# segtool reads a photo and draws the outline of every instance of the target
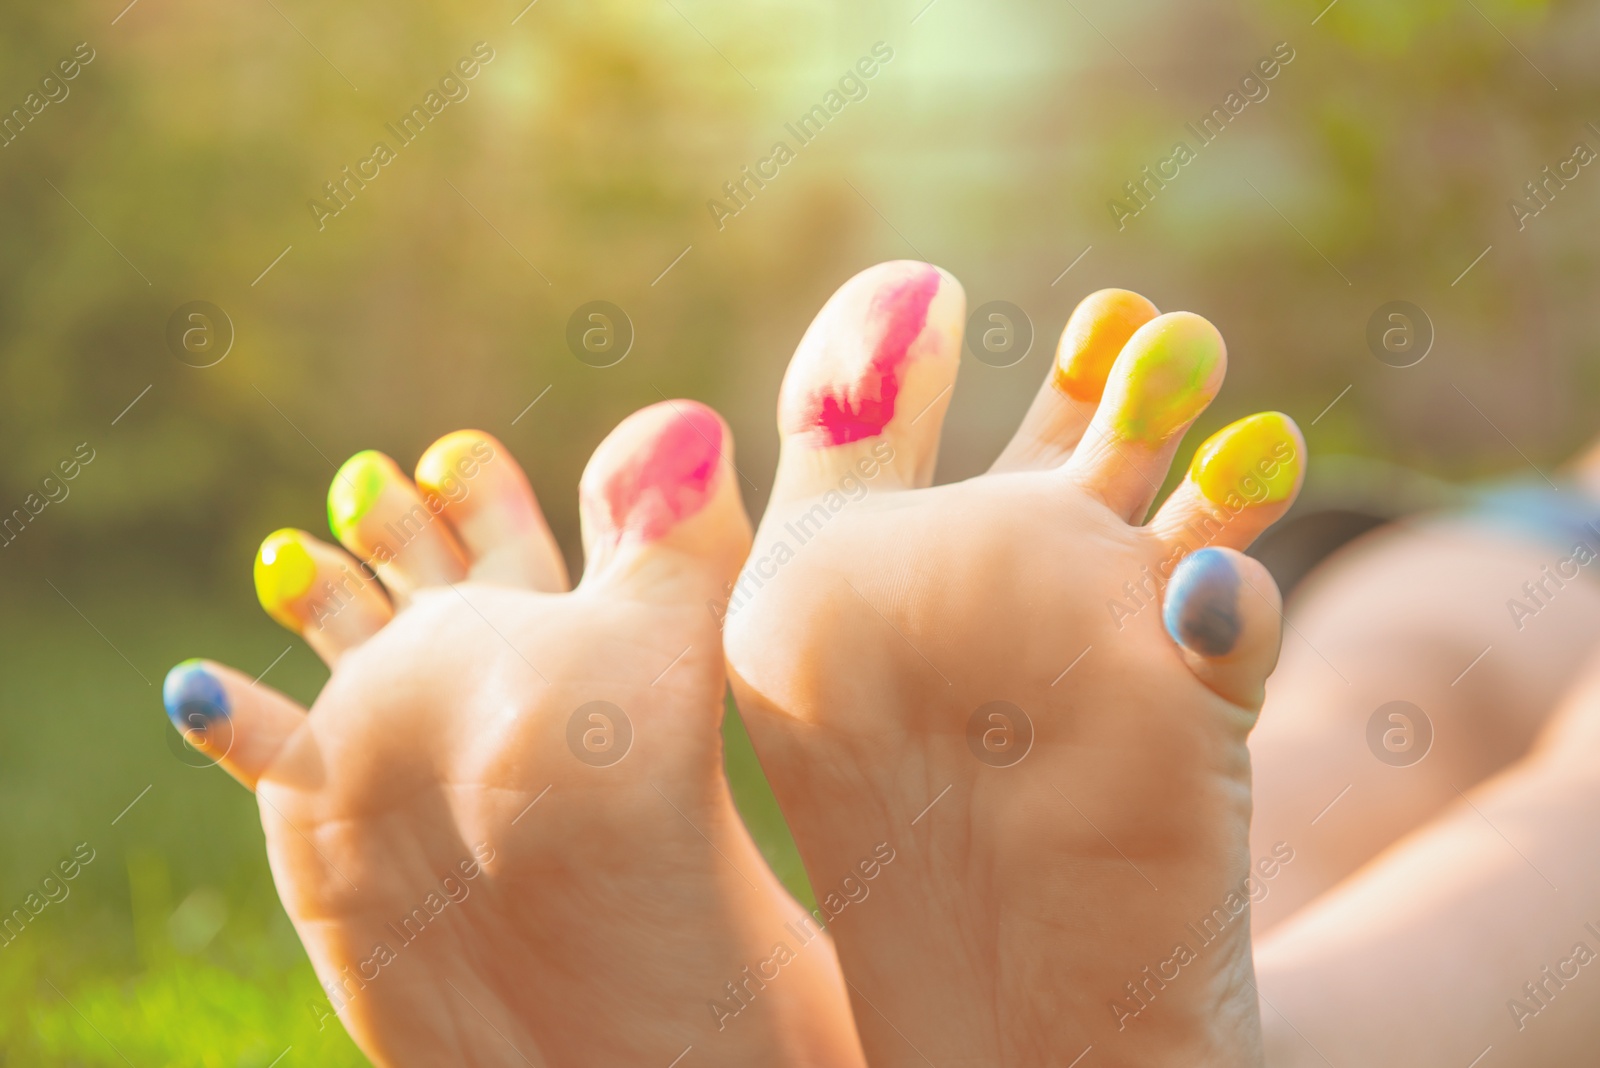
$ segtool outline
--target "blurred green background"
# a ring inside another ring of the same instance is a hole
[[[1193,438],[1260,407],[1299,418],[1314,454],[1308,497],[1333,494],[1341,457],[1388,461],[1451,480],[1553,469],[1596,430],[1600,173],[1584,167],[1520,230],[1509,204],[1581,142],[1600,151],[1600,7],[1538,0],[862,1],[616,0],[316,5],[300,0],[66,0],[0,12],[0,116],[14,114],[0,149],[0,519],[24,508],[0,550],[0,909],[10,911],[80,842],[96,857],[16,941],[0,949],[0,1063],[23,1065],[336,1065],[364,1063],[343,1036],[314,1029],[315,981],[273,893],[251,798],[174,745],[157,693],[168,665],[197,654],[236,664],[309,702],[326,672],[255,607],[247,565],[261,535],[283,524],[324,529],[323,492],[337,462],[370,446],[409,462],[440,433],[472,425],[501,437],[523,462],[576,564],[575,481],[591,449],[624,414],[669,395],[705,399],[730,419],[758,513],[776,453],[773,402],[786,359],[815,309],[847,275],[882,258],[925,257],[959,276],[973,306],[1002,299],[1023,309],[1037,334],[1027,358],[1002,369],[968,357],[947,426],[940,478],[975,474],[997,454],[1047,368],[1056,333],[1083,294],[1113,284],[1210,316],[1230,340],[1230,383]],[[310,203],[343,176],[480,41],[495,56],[429,127],[319,227]],[[1110,202],[1157,162],[1281,43],[1294,57],[1193,161],[1119,228]],[[880,41],[894,56],[735,216],[707,205],[760,159]],[[1375,359],[1366,336],[1375,309],[1397,299],[1421,306],[1437,335],[1427,360],[1402,370]],[[624,308],[637,337],[625,361],[596,369],[567,349],[567,319],[593,299]],[[729,755],[742,804],[780,875],[807,891],[735,719]],[[175,308],[202,299],[223,309],[236,336],[225,360],[202,369],[176,357],[166,335]],[[69,484],[43,482],[82,443],[95,457]],[[75,51],[94,57],[69,81],[40,83]]]

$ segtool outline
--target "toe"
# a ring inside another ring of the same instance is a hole
[[[1226,368],[1226,350],[1219,332],[1206,320],[1188,312],[1162,314],[1139,327],[1113,363],[1101,401],[1079,446],[1063,468],[1067,473],[1130,522],[1141,521],[1165,476],[1184,431],[1204,411],[1220,387]]]
[[[328,508],[330,527],[340,542],[352,553],[372,566],[401,605],[421,588],[459,582],[467,576],[466,556],[448,525],[437,521],[444,504],[444,497],[425,497],[389,457],[372,449],[355,454],[341,467],[329,487]]]
[[[1281,599],[1276,584],[1261,563],[1233,549],[1206,548],[1185,557],[1174,570],[1164,593],[1163,621],[1170,636],[1182,649],[1185,659],[1198,678],[1220,696],[1251,712],[1259,711],[1264,695],[1264,682],[1276,664],[1281,638]]]
[[[416,483],[425,500],[439,501],[440,513],[464,550],[468,560],[468,577],[474,581],[553,592],[567,589],[568,582],[564,560],[537,503],[525,474],[502,443],[482,431],[464,430],[445,435],[426,450],[416,466]]]
[[[392,606],[378,582],[347,554],[300,530],[282,529],[263,541],[254,564],[254,580],[259,602],[271,617],[294,633],[302,636],[331,667],[341,655],[373,635],[393,616]]]
[[[1122,289],[1103,289],[1088,296],[1076,307],[1066,324],[1049,374],[1011,442],[993,466],[994,471],[1035,470],[1057,466],[1068,457],[1082,437],[1103,394],[1114,361],[1137,330],[1160,313],[1150,301],[1138,294]]]
[[[1205,441],[1197,451],[1184,480],[1152,518],[1149,528],[1179,555],[1212,544],[1242,550],[1290,508],[1304,478],[1306,446],[1296,424],[1284,414],[1269,411],[1234,422]]]
[[[163,684],[163,700],[169,719],[191,746],[220,765],[251,790],[291,736],[305,723],[306,711],[289,698],[226,667],[203,660],[188,660],[172,668]]]
[[[929,263],[898,261],[874,266],[850,279],[832,296],[805,333],[788,368],[779,399],[779,425],[784,441],[773,501],[801,500],[838,489],[842,480],[866,476],[899,487],[927,485],[932,479],[942,421],[957,373],[965,296],[955,279]]]
[[[733,465],[731,437],[723,420],[712,409],[691,400],[659,402],[628,417],[602,442],[588,464],[580,482],[580,507],[586,555],[584,582],[637,581],[650,590],[664,583],[674,597],[683,595],[682,583],[692,583],[694,599],[720,601],[748,552],[751,536]]]

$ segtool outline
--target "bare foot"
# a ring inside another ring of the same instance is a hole
[[[1263,568],[1237,552],[1284,511],[1300,484],[1304,445],[1290,420],[1274,413],[1239,421],[1205,444],[1188,476],[1149,525],[1141,525],[1185,430],[1221,387],[1226,354],[1215,328],[1191,313],[1163,315],[1135,294],[1107,290],[1087,298],[1069,321],[1052,373],[1010,447],[988,475],[930,488],[941,422],[958,363],[965,297],[952,277],[926,264],[895,262],[864,271],[834,295],[803,338],[784,383],[778,414],[784,441],[775,493],[728,611],[726,638],[735,692],[834,930],[863,1040],[873,1065],[1069,1065],[1092,1045],[1094,1065],[1251,1065],[1262,1056],[1248,932],[1252,873],[1276,863],[1247,853],[1251,774],[1246,743],[1279,642],[1278,593]]]
[[[380,586],[348,554],[291,529],[268,537],[255,564],[263,607],[322,654],[334,671],[311,711],[225,667],[192,660],[169,674],[164,693],[173,722],[258,796],[275,883],[339,1018],[377,1065],[670,1065],[692,1046],[692,1065],[861,1065],[832,947],[773,878],[739,820],[723,777],[719,729],[725,685],[719,634],[706,607],[744,560],[750,534],[732,473],[727,428],[711,410],[690,402],[666,402],[631,416],[597,450],[580,488],[588,568],[571,593],[560,556],[521,471],[501,444],[476,431],[447,435],[422,456],[415,484],[381,453],[360,453],[342,468],[329,493],[330,523],[347,549],[376,568]]]

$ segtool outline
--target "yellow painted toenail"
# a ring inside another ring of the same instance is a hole
[[[1097,403],[1103,394],[1110,371],[1119,353],[1138,328],[1160,314],[1152,303],[1139,294],[1119,289],[1105,289],[1089,295],[1074,310],[1067,323],[1057,350],[1053,382],[1057,389],[1074,399],[1090,403]]]
[[[1115,372],[1121,376],[1114,412],[1115,429],[1122,438],[1148,445],[1159,445],[1194,419],[1206,408],[1220,383],[1219,375],[1226,353],[1219,333],[1205,319],[1186,313],[1164,315],[1138,328]]]
[[[1289,498],[1298,483],[1303,467],[1303,445],[1294,422],[1282,413],[1268,412],[1253,415],[1229,425],[1205,441],[1198,450],[1191,465],[1189,476],[1209,501],[1238,509],[1245,506],[1279,503]]]
[[[282,624],[298,631],[302,622],[289,611],[289,606],[310,591],[317,575],[316,564],[302,543],[303,533],[293,529],[282,529],[271,534],[263,541],[254,564],[254,582],[259,602],[269,615]]]
[[[338,539],[345,540],[362,518],[369,512],[380,497],[385,484],[391,476],[393,464],[385,455],[374,450],[366,450],[351,457],[339,470],[330,486],[328,496],[328,509],[330,528]]]

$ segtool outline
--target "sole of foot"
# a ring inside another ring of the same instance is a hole
[[[1183,481],[1145,521],[1185,431],[1221,388],[1226,359],[1222,338],[1206,320],[1115,289],[1090,295],[1070,317],[1045,385],[992,471],[961,483],[931,486],[941,428],[958,367],[965,298],[952,276],[927,264],[895,261],[863,271],[834,294],[800,341],[779,397],[781,454],[774,494],[728,608],[724,631],[735,693],[834,933],[867,1054],[874,1065],[1072,1063],[1092,1046],[1095,1065],[1247,1065],[1262,1056],[1248,933],[1250,888],[1275,858],[1249,856],[1250,762],[1246,745],[1279,644],[1279,595],[1263,567],[1238,552],[1288,508],[1304,474],[1304,442],[1289,419],[1271,412],[1236,421],[1201,445]]]
[[[276,887],[327,992],[324,1023],[336,1015],[377,1065],[678,1064],[761,1065],[860,1065],[862,1061],[831,943],[771,875],[735,810],[722,770],[720,725],[725,691],[724,659],[711,604],[744,559],[750,540],[723,421],[701,404],[662,402],[630,417],[599,446],[579,486],[587,569],[574,589],[524,475],[503,444],[478,431],[447,435],[424,454],[412,479],[382,453],[362,452],[341,467],[329,491],[329,522],[343,550],[294,529],[268,537],[255,561],[256,590],[267,613],[310,643],[333,673],[310,710],[222,665],[200,660],[175,667],[164,688],[169,715],[186,738],[257,794]]]

